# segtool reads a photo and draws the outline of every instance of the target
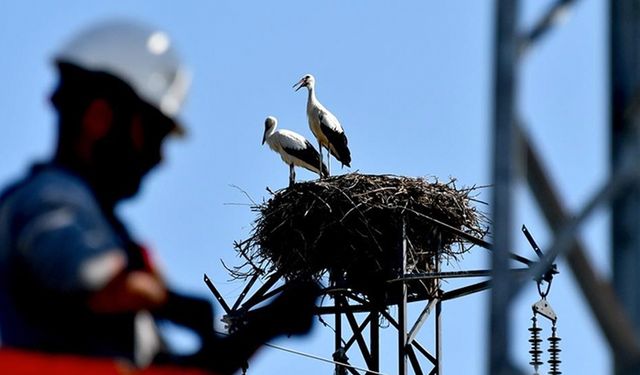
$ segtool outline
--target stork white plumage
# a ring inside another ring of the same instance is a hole
[[[318,152],[308,140],[301,135],[292,131],[284,129],[280,130],[276,130],[277,124],[277,118],[270,116],[265,119],[265,127],[262,144],[267,143],[271,149],[279,154],[284,162],[290,167],[289,186],[292,186],[295,182],[295,173],[294,166],[299,166],[318,174],[321,178],[329,176],[327,168],[321,160]]]
[[[322,163],[323,154],[322,147],[324,147],[344,166],[350,167],[351,157],[350,151],[348,147],[348,141],[343,129],[338,119],[319,102],[315,94],[315,80],[314,76],[310,74],[306,74],[302,79],[293,86],[296,91],[305,86],[308,90],[307,108],[306,108],[309,125],[312,132],[318,141],[320,154],[320,162]],[[330,156],[328,156],[328,163],[330,171]]]

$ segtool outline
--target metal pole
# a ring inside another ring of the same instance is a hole
[[[490,334],[488,366],[488,374],[492,375],[513,373],[511,362],[509,336],[509,310],[511,278],[508,270],[509,264],[509,251],[511,247],[511,227],[513,178],[515,170],[515,133],[514,129],[515,109],[516,75],[519,41],[516,30],[518,11],[517,0],[500,0],[495,2],[496,23],[494,53],[493,154],[493,170],[494,192],[493,198],[494,250],[492,257],[492,290],[490,302],[489,327]]]
[[[400,287],[400,300],[398,303],[398,369],[398,375],[407,375],[407,353],[406,349],[407,341],[407,284],[403,281]],[[402,230],[400,258],[400,275],[406,275],[406,224],[403,217],[402,226]]]
[[[640,5],[637,1],[611,0],[610,5],[610,89],[611,171],[614,175],[630,161],[637,163],[640,158],[640,112],[636,106],[640,90],[640,21]],[[638,336],[640,323],[640,275],[637,270],[640,260],[640,184],[635,183],[625,194],[620,194],[612,203],[612,218],[611,223],[613,280],[614,288],[634,325],[636,337]],[[621,358],[619,354],[614,357],[615,375],[629,375],[638,373],[638,366],[629,365],[629,358]]]
[[[436,304],[435,319],[435,358],[436,356],[435,373],[437,375],[442,375],[442,332],[441,313],[442,301],[438,300]]]
[[[441,286],[441,279],[439,278],[435,280],[436,287],[436,291],[437,299],[435,311],[435,355],[436,359],[435,368],[435,375],[442,375],[442,327],[441,314],[442,304],[441,293],[442,295]],[[438,250],[434,259],[434,271],[437,273],[441,273],[440,254]]]
[[[334,359],[340,362],[344,361],[342,342],[342,318],[340,298],[339,294],[334,295],[334,303],[336,310],[334,315],[335,333],[334,344],[335,350],[334,355]],[[336,364],[335,375],[343,375],[347,373],[345,367]]]
[[[371,362],[370,370],[376,371],[380,371],[379,365],[380,361],[379,330],[379,313],[375,310],[370,312],[370,320],[369,324],[370,334],[370,350]]]

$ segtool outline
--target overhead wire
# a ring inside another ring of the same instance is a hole
[[[350,368],[355,370],[364,371],[368,374],[379,375],[387,375],[384,373],[356,366],[346,363],[337,361],[309,353],[300,351],[282,346],[269,343],[263,343],[264,346],[279,350],[293,354],[324,362],[332,364]],[[230,335],[228,333],[215,330],[215,333],[226,336]]]
[[[265,346],[298,355],[321,361],[354,369],[355,370],[364,371],[368,374],[381,375],[386,375],[383,373],[359,367],[346,363],[336,361],[326,358],[312,354],[288,348],[273,344],[265,343]]]

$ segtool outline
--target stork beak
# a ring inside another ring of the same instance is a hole
[[[266,131],[263,135],[263,138],[261,143],[263,146],[266,140]]]
[[[304,86],[304,78],[300,80],[300,81],[293,85],[293,89],[294,87],[296,92],[301,88]],[[297,89],[296,87],[297,85]]]

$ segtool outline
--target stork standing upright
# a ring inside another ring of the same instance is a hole
[[[280,130],[276,130],[277,124],[277,119],[272,116],[268,116],[265,121],[265,127],[262,144],[267,143],[271,149],[279,154],[284,162],[290,167],[289,186],[292,186],[295,182],[295,173],[294,166],[299,166],[318,174],[321,178],[329,176],[327,168],[321,160],[320,155],[310,142],[301,135],[292,131],[284,129]]]
[[[309,125],[311,130],[318,141],[320,154],[320,163],[322,163],[323,154],[322,147],[324,147],[344,166],[350,167],[351,157],[350,151],[348,148],[348,141],[343,129],[337,118],[322,105],[315,96],[315,80],[314,76],[310,74],[306,74],[302,79],[293,86],[297,91],[304,86],[308,89],[307,114]],[[330,156],[328,156],[328,163],[330,171]]]

